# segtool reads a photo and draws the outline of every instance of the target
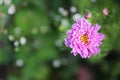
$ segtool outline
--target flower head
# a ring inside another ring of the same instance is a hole
[[[96,54],[100,52],[100,48],[99,47],[102,43],[101,41],[103,40],[105,36],[103,36],[105,35],[98,32],[98,31],[100,28],[101,27],[97,24],[96,24],[92,26],[91,27],[91,23],[86,20],[87,19],[82,18],[80,19],[79,19],[72,25],[72,29],[67,32],[68,37],[65,39],[65,45],[68,47],[72,48],[72,49],[71,53],[75,56],[78,54],[80,54],[82,58],[89,58],[94,54]]]

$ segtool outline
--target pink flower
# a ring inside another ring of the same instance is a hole
[[[107,16],[109,14],[109,10],[106,8],[104,9],[102,10],[104,11],[102,11],[105,16]]]
[[[65,45],[68,47],[72,48],[72,49],[71,53],[75,56],[78,54],[80,54],[82,58],[89,58],[94,54],[96,54],[100,52],[100,48],[99,47],[102,43],[101,41],[103,40],[105,36],[103,36],[105,35],[98,32],[98,31],[100,28],[101,27],[97,24],[96,24],[92,26],[91,27],[91,23],[86,20],[87,19],[82,18],[80,19],[79,19],[72,25],[72,29],[67,32],[68,37],[65,39]]]
[[[86,12],[84,15],[85,19],[87,19],[91,18],[92,14],[90,12]]]

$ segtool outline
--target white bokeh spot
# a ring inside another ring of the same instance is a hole
[[[4,3],[7,5],[11,4],[11,0],[4,0]]]
[[[60,14],[61,13],[63,16],[67,16],[68,14],[68,12],[63,8],[61,6],[58,10]]]
[[[72,16],[72,17],[75,22],[76,20],[81,18],[81,15],[78,13],[77,13]]]
[[[77,9],[75,6],[71,6],[70,8],[70,12],[73,13],[74,13],[78,10]]]
[[[21,45],[25,45],[26,43],[26,38],[25,37],[21,37],[20,40]]]
[[[3,3],[3,0],[0,0],[0,5],[4,4]]]
[[[24,63],[23,59],[18,59],[17,61],[16,59],[16,64],[18,67],[22,67],[24,64]]]
[[[13,35],[9,35],[8,38],[10,41],[14,41],[14,39],[15,39]]]
[[[16,8],[14,4],[11,4],[8,10],[8,14],[11,15],[15,14],[16,10]]]
[[[14,45],[15,47],[19,46],[19,42],[16,40],[15,42],[14,40]]]
[[[54,60],[52,63],[53,67],[57,68],[61,66],[61,62],[58,60]]]

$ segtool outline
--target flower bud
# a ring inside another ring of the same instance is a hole
[[[105,16],[107,16],[109,14],[109,10],[106,8],[104,8],[103,11],[102,11]]]
[[[86,12],[84,15],[85,19],[87,19],[91,18],[92,14],[90,12]]]

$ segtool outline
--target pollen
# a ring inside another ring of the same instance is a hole
[[[88,45],[88,38],[87,34],[85,34],[81,36],[80,39],[85,45]]]

